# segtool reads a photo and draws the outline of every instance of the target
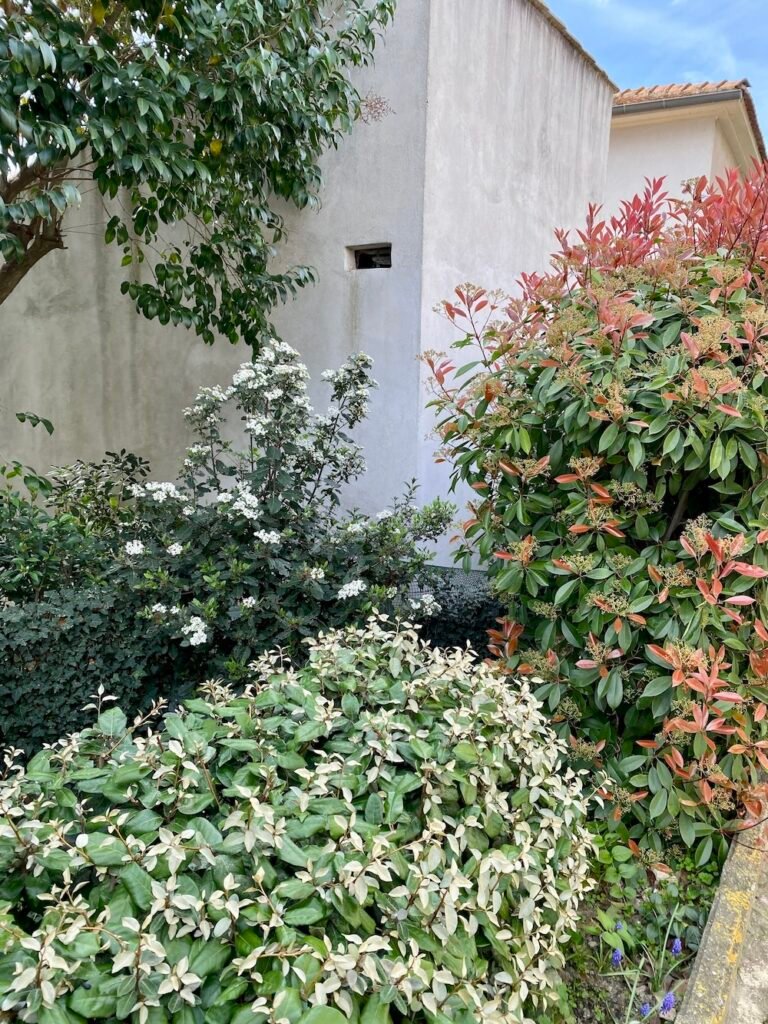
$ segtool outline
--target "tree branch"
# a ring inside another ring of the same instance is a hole
[[[29,225],[18,225],[10,228],[25,245],[22,258],[11,258],[0,267],[0,306],[7,299],[26,275],[45,255],[56,249],[64,249],[64,244],[60,229],[60,220],[44,221],[40,219]]]
[[[681,493],[676,507],[668,526],[663,539],[665,543],[670,540],[681,523],[686,511],[690,494],[690,489],[684,489]]]

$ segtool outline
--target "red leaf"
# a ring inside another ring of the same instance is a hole
[[[736,408],[732,406],[723,404],[718,404],[716,407],[718,411],[733,417],[741,417],[740,411]]]
[[[762,568],[758,566],[742,562],[733,562],[733,568],[742,575],[752,578],[759,579],[768,577],[768,570]]]
[[[723,554],[722,547],[716,539],[711,534],[707,533],[705,536],[705,543],[715,557],[718,562],[722,562],[723,558]]]
[[[579,475],[570,473],[572,474],[565,474],[555,477],[555,482],[562,483],[568,483],[575,482],[579,480]]]
[[[647,648],[659,658],[671,665],[674,663],[672,659],[663,648],[653,644],[648,644]]]
[[[755,603],[755,599],[745,595],[740,595],[725,599],[726,603],[743,606],[750,605]]]
[[[683,536],[680,537],[680,542],[682,546],[688,554],[694,557],[696,553],[694,549],[688,540]]]

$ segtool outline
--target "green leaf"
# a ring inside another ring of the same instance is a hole
[[[113,707],[99,715],[97,720],[96,727],[102,734],[111,737],[119,736],[125,732],[127,721],[126,715],[118,707]]]
[[[652,819],[660,818],[665,812],[667,808],[668,794],[667,790],[661,788],[654,796],[649,805],[649,814]]]
[[[579,585],[580,581],[577,577],[568,581],[560,586],[556,592],[553,603],[557,606],[564,603],[576,589]]]
[[[610,448],[618,436],[619,432],[619,428],[618,424],[614,422],[609,425],[602,433],[600,439],[598,447],[598,452],[603,452]]]
[[[663,455],[670,455],[677,447],[681,440],[681,432],[676,426],[665,438],[663,446]]]
[[[644,689],[642,695],[643,698],[650,698],[655,697],[672,689],[671,676],[657,677],[649,682]]]
[[[645,455],[643,446],[639,439],[633,436],[629,441],[628,450],[628,456],[630,464],[633,469],[638,469],[643,463]]]
[[[347,1018],[337,1010],[333,1008],[325,1006],[315,1006],[300,1018],[299,1024],[347,1024]]]
[[[711,837],[707,837],[697,847],[694,857],[694,862],[697,867],[702,867],[710,860],[713,849],[713,841]]]
[[[720,466],[724,458],[724,449],[720,438],[718,437],[715,441],[710,451],[709,469],[712,474],[716,473]]]
[[[390,1007],[390,1003],[385,1002],[380,994],[375,994],[366,1000],[360,1019],[360,1024],[391,1024]]]
[[[135,862],[131,862],[120,871],[119,877],[139,910],[147,910],[152,903],[151,876]]]
[[[633,856],[632,851],[627,847],[622,845],[619,845],[612,847],[611,852],[613,859],[619,863],[629,862]]]
[[[308,926],[317,923],[322,920],[327,916],[327,907],[319,900],[315,899],[307,901],[305,904],[287,910],[284,915],[284,919],[287,924],[294,926]]]
[[[108,1018],[114,1016],[117,1000],[117,979],[107,977],[100,980],[93,980],[88,983],[90,987],[86,988],[81,985],[68,997],[67,1004],[70,1009],[88,1020]]]
[[[695,832],[693,819],[686,813],[681,813],[678,819],[678,825],[681,837],[686,846],[690,848],[695,841],[696,836]]]
[[[382,800],[378,793],[371,793],[366,803],[364,816],[366,821],[370,824],[381,824],[384,819],[384,805]]]

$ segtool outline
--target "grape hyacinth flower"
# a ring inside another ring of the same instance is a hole
[[[652,1012],[652,1008],[650,1002],[644,1002],[640,1007],[640,1013],[642,1018],[644,1019],[650,1016]]]
[[[618,921],[615,925],[615,931],[618,932],[622,931],[624,929],[624,925],[622,921]]]
[[[674,1009],[676,1002],[675,995],[670,992],[665,995],[661,1005],[661,1012],[667,1013]]]
[[[622,962],[623,956],[622,952],[616,948],[612,953],[611,960],[612,965],[616,968],[620,966]]]
[[[681,940],[679,937],[675,937],[672,946],[672,955],[678,956],[682,953],[683,945]]]

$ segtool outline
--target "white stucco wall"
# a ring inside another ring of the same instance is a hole
[[[373,355],[379,387],[360,438],[366,446],[369,472],[346,498],[371,513],[383,508],[412,476],[420,478],[422,501],[446,491],[445,477],[433,464],[432,417],[423,410],[427,396],[418,357],[423,350],[451,343],[431,307],[466,278],[511,291],[520,272],[545,268],[553,245],[553,227],[581,224],[588,203],[603,194],[612,87],[527,0],[401,0],[395,21],[377,52],[375,66],[360,73],[360,92],[384,96],[392,111],[380,122],[357,125],[349,138],[323,161],[326,182],[319,211],[286,211],[288,234],[279,262],[313,264],[320,281],[274,315],[281,336],[300,350],[314,377],[360,349]],[[68,252],[50,255],[0,310],[0,336],[6,371],[0,381],[0,453],[43,468],[124,447],[151,457],[156,477],[170,477],[178,464],[185,438],[181,412],[201,383],[224,383],[248,351],[221,343],[209,349],[187,331],[144,321],[120,293],[120,251],[102,244],[106,214],[94,190],[73,219]],[[388,270],[352,271],[346,263],[346,246],[386,242],[392,245],[393,267]],[[54,420],[54,437],[16,423],[14,412],[29,409]],[[326,389],[317,386],[314,400],[321,406]]]
[[[345,500],[369,512],[377,512],[402,491],[404,482],[417,476],[416,436],[419,412],[418,369],[421,287],[427,63],[430,12],[428,0],[401,0],[394,22],[376,52],[376,65],[365,70],[356,81],[361,93],[384,97],[391,110],[380,122],[359,123],[338,151],[327,154],[322,164],[325,180],[319,211],[286,211],[288,239],[282,253],[285,263],[313,265],[319,283],[302,291],[295,300],[277,311],[275,319],[282,338],[299,349],[314,379],[326,368],[335,368],[353,351],[371,354],[379,387],[372,395],[370,416],[356,434],[366,449],[368,473],[350,488]],[[354,271],[347,266],[347,246],[391,243],[392,269]]]
[[[0,378],[0,459],[18,459],[41,470],[82,458],[99,460],[105,451],[124,448],[151,457],[156,477],[174,476],[180,464],[187,436],[181,410],[189,404],[199,384],[224,382],[247,353],[224,343],[210,349],[186,330],[147,321],[137,314],[130,299],[120,294],[120,285],[127,275],[119,248],[104,246],[103,237],[108,216],[97,190],[93,187],[67,221],[66,251],[51,253],[29,274],[0,309],[0,350],[3,356],[3,372]],[[14,413],[29,410],[53,420],[56,432],[50,437],[41,429],[18,423]],[[143,267],[129,268],[140,275]]]
[[[715,123],[715,130],[711,169],[709,173],[709,177],[716,177],[721,175],[728,169],[738,166],[739,162],[727,136],[723,120],[718,118]]]
[[[680,195],[682,182],[690,178],[711,173],[715,148],[716,130],[715,118],[708,114],[697,117],[677,117],[667,120],[637,119],[630,115],[616,116],[613,121],[610,137],[607,183],[605,195],[605,213],[612,214],[617,212],[621,201],[642,192],[645,186],[645,178],[665,178],[665,188],[673,195]]]
[[[422,319],[422,349],[445,349],[457,337],[453,328],[433,312],[434,303],[451,296],[455,286],[467,281],[512,293],[521,272],[546,270],[555,245],[554,228],[581,226],[590,201],[599,201],[604,191],[613,88],[527,0],[487,0],[473,5],[471,19],[466,20],[464,0],[434,0],[430,39],[429,112],[427,136]],[[429,394],[423,389],[419,461],[424,499],[445,493],[449,469],[434,463],[433,412],[423,408]],[[465,502],[472,492],[458,496]]]

